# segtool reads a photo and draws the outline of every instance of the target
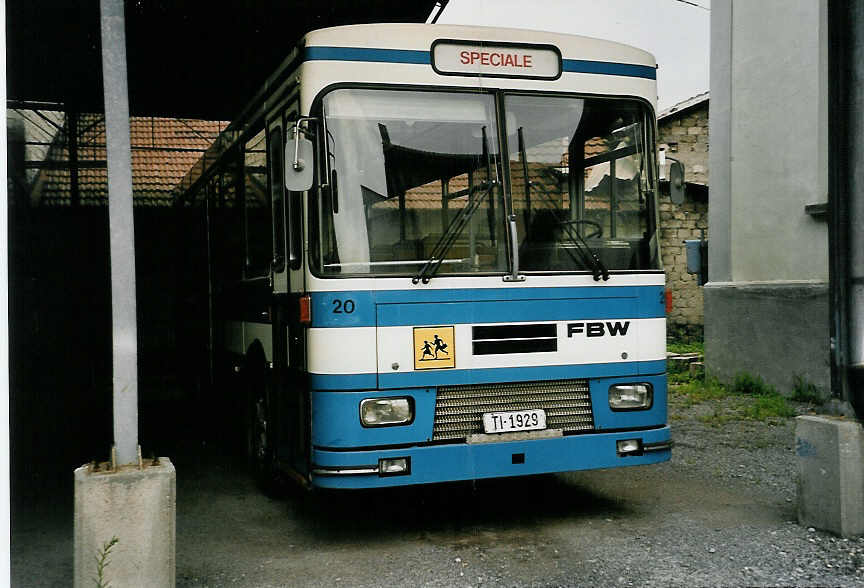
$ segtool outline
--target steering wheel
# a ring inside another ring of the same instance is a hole
[[[589,239],[602,237],[603,233],[603,228],[601,224],[592,220],[582,219],[573,219],[575,220],[561,221],[559,225],[574,225],[583,224],[590,225],[594,229],[591,233],[584,235],[584,238]]]

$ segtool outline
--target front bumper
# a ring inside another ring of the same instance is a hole
[[[372,488],[539,474],[659,463],[671,459],[670,428],[665,426],[657,429],[608,433],[590,433],[560,437],[492,443],[467,443],[356,451],[336,451],[314,448],[312,454],[312,484],[321,488],[350,489]],[[381,475],[378,470],[379,459],[410,458],[410,471],[404,475]],[[640,439],[643,450],[637,454],[618,455],[617,440]]]

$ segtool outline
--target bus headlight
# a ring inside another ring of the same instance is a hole
[[[609,405],[612,410],[641,410],[651,408],[653,401],[653,390],[651,384],[647,383],[638,383],[634,384],[616,384],[609,387]]]
[[[414,415],[412,398],[408,397],[397,397],[395,398],[374,398],[362,400],[360,406],[360,416],[361,424],[366,427],[372,427],[410,424],[413,420]]]
[[[410,474],[410,457],[403,457],[401,458],[385,458],[379,459],[379,476],[383,477],[385,476],[408,475]]]

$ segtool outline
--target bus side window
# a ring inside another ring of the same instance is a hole
[[[282,126],[273,126],[270,131],[268,138],[271,200],[273,209],[273,231],[274,271],[279,272],[284,271],[285,259],[285,225],[284,188],[284,162]]]
[[[244,144],[244,212],[246,241],[245,278],[259,277],[268,275],[272,259],[271,214],[271,203],[267,180],[265,141],[265,131],[262,129]]]

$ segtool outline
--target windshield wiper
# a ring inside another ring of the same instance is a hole
[[[570,241],[574,244],[581,259],[577,259],[570,248],[564,248],[575,263],[580,263],[586,267],[590,267],[595,281],[607,281],[609,277],[609,272],[596,253],[586,242],[579,231],[574,231],[571,222],[564,221],[560,224],[564,229]],[[529,178],[523,128],[519,127],[518,132],[518,146],[523,168],[523,180],[525,185],[526,205],[530,211],[530,196],[531,190],[535,185]],[[544,188],[537,190],[543,195],[554,210],[560,213],[564,212]]]
[[[486,163],[486,180],[476,186],[467,188],[468,198],[468,203],[454,218],[433,248],[430,257],[421,269],[412,279],[412,283],[416,284],[421,281],[426,285],[438,270],[444,260],[444,256],[473,216],[483,199],[492,189],[496,183],[491,177],[491,155],[485,126],[482,126],[482,156]],[[475,191],[479,192],[479,196],[471,198]]]
[[[429,258],[419,272],[412,279],[412,283],[416,284],[421,281],[425,284],[429,282],[444,261],[444,257],[457,238],[471,219],[484,198],[492,189],[494,182],[485,181],[474,188],[469,189],[469,202],[450,223],[444,233],[435,245]],[[470,196],[476,190],[480,194],[474,198]]]

